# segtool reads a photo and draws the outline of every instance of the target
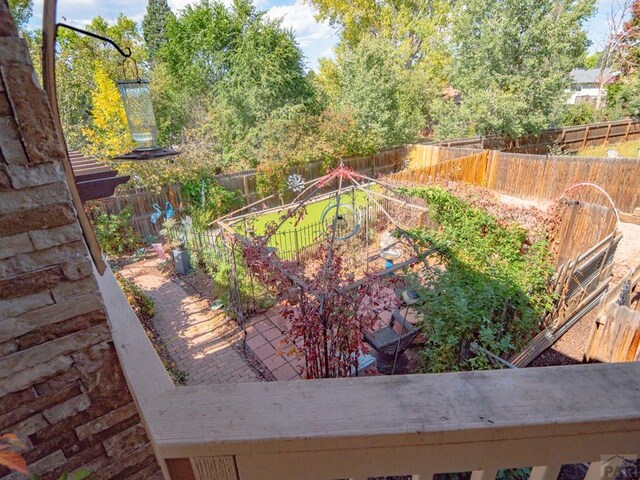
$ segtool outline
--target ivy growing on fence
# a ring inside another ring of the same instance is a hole
[[[437,223],[437,228],[415,229],[410,233],[417,242],[426,243],[436,247],[444,268],[434,268],[430,273],[429,282],[421,288],[425,303],[420,307],[424,316],[423,327],[428,339],[422,355],[422,370],[426,372],[438,372],[485,368],[489,366],[487,358],[470,354],[470,343],[474,341],[497,355],[507,356],[525,345],[541,328],[541,317],[552,305],[554,299],[547,285],[553,270],[547,242],[543,235],[533,236],[539,240],[528,240],[526,230],[515,224],[505,224],[483,210],[476,208],[440,187],[406,189],[407,194],[424,199],[430,208],[430,217]]]

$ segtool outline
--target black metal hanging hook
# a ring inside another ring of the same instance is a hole
[[[131,57],[132,53],[131,49],[127,46],[124,50],[114,41],[107,37],[91,32],[63,23],[56,23],[56,31],[59,27],[63,27],[70,30],[104,41],[111,45],[126,59]],[[137,64],[136,66],[136,72],[137,70]]]

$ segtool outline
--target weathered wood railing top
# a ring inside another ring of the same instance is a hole
[[[436,445],[447,443],[541,437],[570,434],[596,434],[608,430],[631,431],[640,429],[640,394],[639,385],[640,363],[615,366],[597,365],[426,375],[387,376],[362,378],[241,384],[213,388],[209,386],[182,387],[154,403],[146,412],[153,438],[163,455],[174,457],[217,454],[268,453],[345,448],[371,448],[389,445]]]
[[[640,445],[640,363],[635,363],[443,374],[185,387],[174,387],[109,270],[100,280],[110,318],[115,343],[126,376],[167,478],[222,479],[350,478],[407,473],[429,475],[435,472],[482,470],[493,472],[502,467],[552,465],[555,472],[562,463],[597,461],[602,453],[627,452],[630,446]]]

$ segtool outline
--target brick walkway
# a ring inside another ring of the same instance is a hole
[[[190,295],[180,286],[159,272],[156,267],[160,260],[154,259],[135,263],[122,269],[120,273],[134,282],[155,301],[155,314],[153,322],[158,335],[166,345],[167,351],[178,367],[189,374],[187,383],[191,385],[253,382],[263,380],[233,347],[241,341],[241,331],[235,322],[229,320],[222,311],[214,312],[210,310],[208,302],[195,295]]]

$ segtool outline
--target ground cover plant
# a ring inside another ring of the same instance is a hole
[[[118,273],[114,274],[119,285],[140,322],[173,382],[177,385],[185,385],[188,377],[187,373],[179,369],[175,363],[170,357],[165,349],[166,343],[163,343],[159,336],[154,329],[152,319],[155,313],[155,303],[153,299],[144,292],[132,281]]]
[[[497,355],[507,356],[523,346],[539,331],[543,314],[552,307],[553,297],[548,288],[548,282],[553,270],[548,244],[544,234],[529,236],[527,230],[516,224],[504,222],[440,187],[405,189],[406,194],[423,199],[430,208],[430,216],[437,226],[414,230],[410,232],[416,242],[435,246],[444,268],[431,270],[427,283],[422,286],[421,293],[424,303],[419,307],[423,316],[422,327],[428,339],[422,354],[421,370],[425,372],[439,372],[488,368],[489,364],[486,358],[471,354],[470,345],[473,341]]]

